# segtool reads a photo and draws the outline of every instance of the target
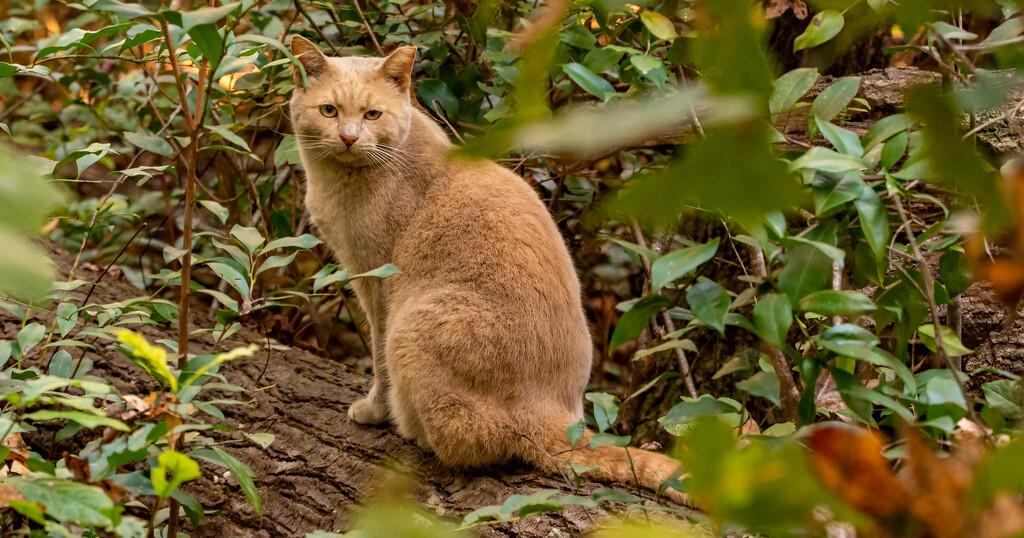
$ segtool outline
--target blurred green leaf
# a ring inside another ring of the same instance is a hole
[[[166,499],[183,483],[201,476],[198,464],[186,455],[173,450],[166,450],[157,457],[159,465],[151,471],[151,479],[153,488],[159,498]]]
[[[839,12],[834,10],[828,9],[818,13],[813,17],[803,33],[794,40],[793,51],[797,52],[804,49],[815,47],[830,40],[834,37],[843,29],[845,22],[843,15]]]
[[[668,18],[661,14],[654,11],[643,11],[640,16],[642,22],[652,35],[661,40],[670,40],[676,38],[677,34],[673,24]]]
[[[616,92],[608,81],[595,74],[580,63],[569,63],[562,66],[564,72],[579,86],[584,90],[603,101],[607,101],[610,96]]]

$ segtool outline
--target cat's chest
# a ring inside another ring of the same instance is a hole
[[[395,231],[389,215],[387,204],[377,200],[363,200],[349,192],[338,189],[317,188],[312,182],[306,196],[306,205],[323,239],[333,250],[343,265],[351,271],[364,272],[390,262],[390,252],[393,246]]]

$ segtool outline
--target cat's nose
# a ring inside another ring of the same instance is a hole
[[[342,141],[348,146],[350,147],[358,140],[359,136],[357,135],[352,135],[343,134],[341,137]]]

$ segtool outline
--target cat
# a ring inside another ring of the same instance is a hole
[[[679,468],[676,461],[660,453],[606,446],[590,451],[588,431],[573,450],[565,429],[583,417],[583,397],[592,366],[592,341],[582,305],[579,281],[567,247],[539,197],[522,178],[492,162],[452,159],[453,145],[440,127],[414,104],[411,75],[417,48],[402,46],[386,57],[326,57],[311,41],[295,35],[290,46],[306,72],[306,88],[297,69],[290,113],[307,181],[305,203],[317,229],[343,265],[353,273],[368,271],[390,262],[403,272],[386,279],[358,279],[352,285],[369,322],[375,380],[367,396],[351,405],[347,415],[359,424],[374,425],[392,421],[400,435],[433,452],[446,466],[472,468],[520,460],[556,477],[562,472],[557,461],[601,468],[588,474],[599,480],[639,484],[654,491]],[[676,501],[688,503],[688,499],[677,491],[665,490]]]

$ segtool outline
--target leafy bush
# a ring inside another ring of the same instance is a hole
[[[871,533],[929,534],[941,525],[999,536],[1022,531],[1004,522],[1019,520],[1022,478],[1016,473],[1024,389],[1014,372],[963,372],[961,298],[976,277],[987,279],[1012,316],[1024,286],[1021,163],[986,150],[978,138],[1017,116],[1022,22],[1016,3],[979,0],[948,5],[877,0],[849,5],[780,1],[762,8],[745,0],[628,3],[606,0],[500,3],[261,1],[162,4],[91,1],[14,3],[0,27],[8,61],[0,62],[1,128],[17,150],[0,152],[1,307],[21,323],[0,345],[5,402],[0,419],[7,473],[0,483],[5,532],[70,534],[78,529],[129,536],[179,531],[178,504],[195,525],[204,509],[180,487],[200,475],[198,460],[229,469],[256,512],[262,511],[251,469],[218,446],[230,438],[269,445],[269,435],[234,433],[221,422],[222,393],[243,390],[222,378],[219,365],[254,351],[222,347],[243,324],[290,342],[311,327],[322,350],[339,329],[360,330],[343,288],[354,278],[385,278],[402,270],[389,265],[359,276],[328,263],[301,205],[301,171],[285,108],[297,64],[284,43],[288,34],[304,34],[337,54],[379,53],[405,43],[418,47],[417,98],[461,142],[459,154],[502,159],[536,187],[574,247],[599,333],[601,375],[587,396],[592,445],[630,445],[642,406],[670,436],[682,436],[677,455],[689,473],[675,485],[693,494],[710,519],[687,511],[678,513],[723,532],[812,533],[846,520]],[[879,33],[901,54],[938,73],[933,84],[907,89],[904,110],[878,109],[860,94],[869,75],[823,77],[835,55]],[[520,519],[534,513],[608,502],[647,505],[623,490],[604,489],[587,496],[546,490],[466,515],[462,528]],[[94,357],[116,348],[137,365],[153,392],[127,395],[94,374]],[[147,295],[120,303],[89,302],[97,286],[74,275],[87,262],[119,271]],[[76,256],[67,280],[55,282],[29,236],[42,231]],[[76,453],[46,454],[25,443],[22,434],[56,430],[55,439],[76,441]],[[217,353],[189,354],[189,339],[209,332]],[[149,343],[143,333],[176,323],[179,338]],[[190,331],[191,308],[215,313],[216,323]],[[861,425],[893,440],[837,426],[836,421]],[[386,521],[370,518],[366,532],[389,533]],[[942,498],[922,493],[937,484],[953,484]],[[921,471],[896,477],[894,464]],[[578,442],[584,424],[566,433]],[[795,34],[776,29],[798,23]]]

